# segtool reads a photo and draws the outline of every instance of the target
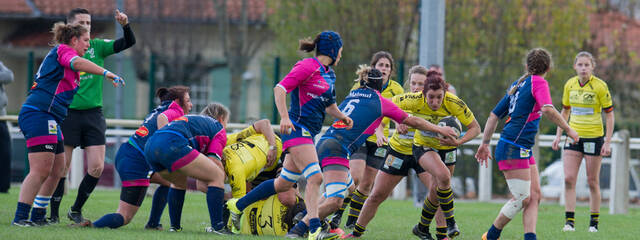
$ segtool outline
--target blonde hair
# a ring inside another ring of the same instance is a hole
[[[88,31],[85,27],[78,25],[74,25],[66,24],[62,22],[58,22],[54,24],[50,32],[53,33],[52,45],[63,44],[70,44],[72,38],[81,36]]]
[[[372,67],[365,64],[360,64],[362,65],[359,65],[357,70],[356,71],[356,75],[358,76],[354,81],[359,82],[361,87],[365,87],[363,83],[368,83],[368,75],[369,73],[372,69]]]
[[[411,77],[413,74],[417,74],[424,75],[426,78],[428,71],[428,69],[423,66],[419,65],[413,65],[409,70],[408,76],[408,80],[404,82],[404,86],[403,87],[407,90],[411,89],[410,88],[411,83]]]
[[[226,119],[230,114],[230,112],[228,108],[222,104],[218,102],[213,102],[209,104],[201,111],[200,115],[203,115],[211,117],[215,119]]]
[[[580,51],[576,56],[574,60],[574,65],[576,64],[579,57],[585,57],[589,58],[593,67],[595,68],[596,66],[595,60],[592,54],[588,52],[584,51]]]

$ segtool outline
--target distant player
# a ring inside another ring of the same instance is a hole
[[[569,137],[578,142],[579,138],[578,133],[571,128],[553,106],[547,81],[543,78],[551,68],[552,64],[551,54],[540,48],[536,48],[529,51],[525,60],[526,74],[513,83],[505,95],[490,114],[485,126],[482,143],[479,147],[475,156],[480,164],[484,164],[492,157],[489,145],[499,119],[508,117],[496,148],[495,159],[500,170],[504,175],[512,197],[504,206],[488,231],[481,238],[492,240],[498,239],[502,230],[515,216],[519,212],[523,209],[524,240],[536,239],[536,227],[540,194],[539,173],[531,149],[535,142],[535,136],[538,132],[540,117],[544,115],[557,125],[566,131]]]
[[[562,101],[563,107],[561,114],[565,120],[569,120],[569,125],[579,133],[580,142],[566,142],[563,153],[564,174],[565,178],[565,218],[566,222],[563,231],[575,231],[575,214],[576,192],[575,186],[578,172],[583,158],[585,158],[586,170],[590,192],[590,205],[591,217],[588,232],[598,232],[598,227],[601,198],[599,181],[602,156],[609,156],[611,152],[610,143],[614,128],[614,119],[613,104],[607,83],[592,74],[596,64],[592,55],[587,52],[579,52],[575,58],[574,65],[577,75],[565,83]],[[559,126],[552,147],[557,150],[563,130]],[[602,111],[605,111],[606,127],[606,136],[603,129],[602,116]]]

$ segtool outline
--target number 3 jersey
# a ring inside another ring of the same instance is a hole
[[[369,88],[360,88],[350,92],[343,102],[340,104],[339,109],[353,120],[353,128],[346,130],[347,125],[340,120],[336,120],[322,138],[336,138],[347,151],[351,154],[366,141],[366,139],[374,133],[376,128],[380,125],[383,117],[388,117],[399,123],[403,122],[408,115],[389,100],[381,96],[379,92]]]
[[[508,117],[508,118],[501,134],[501,139],[509,141],[529,149],[534,145],[535,139],[539,126],[539,122],[541,115],[540,109],[544,106],[549,105],[553,106],[549,91],[548,82],[542,77],[535,75],[526,77],[519,85],[517,80],[510,87],[516,86],[518,90],[512,95],[506,94],[492,111],[495,114],[500,118]]]
[[[592,75],[590,79],[583,85],[580,84],[578,75],[568,80],[564,87],[564,91],[562,101],[563,108],[570,108],[571,112],[569,124],[581,137],[591,138],[600,137],[604,135],[602,118],[601,114],[602,110],[609,112],[613,110],[613,105],[610,93],[606,83],[602,80]]]
[[[475,118],[472,112],[462,100],[450,92],[446,92],[440,108],[436,110],[432,110],[429,106],[422,92],[408,93],[394,97],[392,101],[402,109],[409,112],[414,116],[422,118],[432,123],[437,125],[442,118],[449,116],[454,116],[465,126],[469,125]],[[411,141],[416,145],[429,147],[440,150],[454,149],[454,146],[441,146],[435,132],[415,130],[414,138],[412,139],[409,134],[401,135],[395,132],[390,141],[390,145],[394,150],[404,154],[405,153],[411,154]]]

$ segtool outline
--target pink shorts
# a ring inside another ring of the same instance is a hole
[[[498,162],[498,166],[500,171],[519,169],[528,169],[531,165],[536,164],[535,160],[533,156],[529,157],[531,158],[525,159],[512,159],[502,160]]]

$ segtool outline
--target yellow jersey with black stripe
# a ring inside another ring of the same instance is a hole
[[[602,80],[592,75],[590,79],[583,85],[580,84],[578,76],[573,77],[565,83],[562,101],[563,107],[570,108],[569,126],[573,129],[582,137],[590,138],[599,137],[604,135],[602,116],[601,112],[603,109],[607,112],[613,110],[613,105],[610,93],[607,84]]]
[[[225,160],[225,171],[228,177],[228,181],[232,188],[232,194],[234,198],[240,198],[246,194],[246,182],[252,180],[260,173],[264,170],[269,171],[276,167],[277,164],[273,164],[269,169],[264,169],[267,162],[267,154],[269,150],[269,143],[263,135],[256,132],[254,127],[251,126],[239,132],[227,135],[227,144],[223,151],[223,157]],[[276,136],[278,159],[282,152],[282,143],[279,137]]]
[[[381,96],[385,98],[390,99],[393,97],[404,93],[404,88],[397,82],[391,79],[390,79],[386,87],[382,87],[384,88],[382,92],[381,91]],[[384,135],[388,137],[389,135],[390,120],[386,117],[382,119],[382,124],[384,124]],[[367,138],[367,141],[371,142],[376,143],[377,138],[375,134],[373,134]],[[361,87],[358,81],[357,83],[355,83],[351,90],[354,90]]]
[[[414,140],[414,137],[416,130],[415,128],[409,127],[406,134],[399,134],[396,130],[389,140],[389,146],[395,151],[402,154],[407,155],[412,155],[412,148]],[[411,111],[406,111],[409,115],[413,115]]]
[[[449,116],[454,116],[465,126],[469,125],[475,118],[472,112],[462,100],[455,95],[449,92],[446,92],[440,108],[434,111],[428,105],[422,92],[415,93],[408,93],[394,97],[393,102],[403,110],[411,112],[413,116],[419,117],[437,125],[442,118]],[[454,146],[442,146],[436,138],[438,133],[427,131],[415,130],[414,141],[413,143],[418,146],[425,146],[440,150],[454,149]]]
[[[283,221],[283,217],[286,213],[288,208],[281,203],[278,199],[277,194],[269,197],[267,199],[258,201],[245,208],[241,217],[241,234],[283,236],[288,232],[288,226]]]

